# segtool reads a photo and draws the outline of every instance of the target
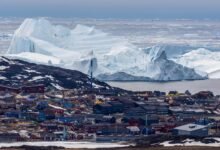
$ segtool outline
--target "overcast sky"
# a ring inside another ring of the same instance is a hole
[[[205,18],[214,19],[220,19],[220,0],[0,0],[0,16],[29,17],[47,16],[56,17],[74,17],[81,18],[79,17],[88,18],[145,18],[176,19],[180,18],[199,19],[207,19]]]

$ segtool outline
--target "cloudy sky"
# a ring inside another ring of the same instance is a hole
[[[220,19],[220,0],[0,0],[0,16],[29,17],[45,16],[58,17],[72,17],[95,18],[152,18],[169,19],[178,18],[201,19],[207,19],[205,18],[214,19]]]

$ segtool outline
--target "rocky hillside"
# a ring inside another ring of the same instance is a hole
[[[68,89],[79,88],[85,89],[91,87],[90,80],[90,79],[87,75],[82,73],[78,71],[70,70],[52,66],[42,65],[30,63],[24,61],[18,60],[14,60],[3,57],[0,57],[0,84],[3,85],[18,86],[26,84],[26,85],[41,84],[59,89],[68,88]],[[102,88],[111,89],[111,87],[107,84],[94,79],[93,82],[93,87],[96,88]]]

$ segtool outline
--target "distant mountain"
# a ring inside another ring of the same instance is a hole
[[[57,89],[61,89],[66,88],[71,89],[75,88],[80,89],[86,89],[90,88],[90,79],[87,75],[82,73],[78,71],[71,70],[45,65],[38,65],[19,60],[12,60],[4,57],[0,57],[0,85],[20,86],[24,84],[26,85],[30,85],[43,84],[48,87],[52,87]],[[95,79],[93,79],[93,84],[94,88],[114,89],[112,87],[107,84],[103,82],[101,82]]]
[[[41,18],[39,19],[26,19],[16,31],[14,35],[10,46],[6,56],[12,58],[14,58],[40,64],[44,64],[53,66],[57,66],[68,69],[75,70],[88,74],[91,70],[90,65],[90,60],[93,60],[93,75],[104,80],[140,80],[146,79],[146,81],[152,80],[157,81],[189,80],[206,79],[206,75],[202,76],[198,74],[194,70],[187,67],[184,67],[170,60],[167,56],[166,53],[172,54],[175,48],[157,46],[153,47],[149,50],[144,49],[140,49],[136,46],[132,44],[127,40],[121,37],[116,37],[103,32],[92,27],[82,25],[78,25],[72,30],[62,26],[52,24],[47,20]],[[189,47],[184,47],[182,51],[184,51]]]

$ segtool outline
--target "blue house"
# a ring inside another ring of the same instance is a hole
[[[8,111],[10,112],[6,112],[5,115],[7,117],[15,118],[19,118],[19,112],[17,111]]]

